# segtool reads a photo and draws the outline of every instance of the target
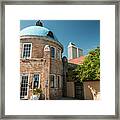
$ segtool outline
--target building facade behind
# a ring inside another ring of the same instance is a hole
[[[78,58],[83,55],[83,50],[77,47],[76,46],[75,44],[70,42],[68,46],[68,60],[76,58]]]

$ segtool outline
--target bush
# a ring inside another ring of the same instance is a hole
[[[77,76],[81,81],[86,80],[100,80],[100,48],[98,47],[95,49],[91,50],[85,58],[84,62],[82,63],[84,64],[79,65],[76,70]]]

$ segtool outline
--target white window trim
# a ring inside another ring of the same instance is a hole
[[[34,75],[37,74],[39,75],[39,79],[38,90],[40,88],[40,84],[41,80],[40,79],[41,77],[39,73],[34,73],[33,76],[32,89],[35,89],[33,88],[34,86]]]
[[[20,79],[20,84],[22,81],[22,76],[25,76],[23,75],[28,76],[28,82],[27,91],[27,95],[23,97],[27,97],[28,98],[29,86],[29,82],[30,74],[26,73],[23,73],[19,76],[21,76]],[[20,92],[21,92],[21,91],[20,90]]]
[[[51,87],[49,88],[55,88],[58,86],[56,84],[56,87],[55,86],[56,75],[54,74],[50,74],[50,76],[53,75],[54,77],[54,87],[49,86]],[[50,83],[51,83],[51,79],[50,78]],[[56,81],[56,83],[57,83],[57,82]],[[51,84],[50,84],[50,85],[51,85]]]
[[[22,50],[22,58],[25,59],[30,59],[32,55],[32,43],[23,43]],[[31,44],[30,55],[30,57],[25,58],[23,57],[24,47],[25,44]]]
[[[55,57],[54,58],[51,56],[52,59],[56,59],[56,47],[52,46],[50,46],[51,49],[53,47],[55,50]],[[51,54],[51,50],[50,48],[50,52]]]

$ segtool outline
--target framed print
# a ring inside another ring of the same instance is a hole
[[[119,119],[119,95],[118,91],[119,87],[119,45],[119,1],[109,1],[24,1],[26,2],[19,1],[13,2],[7,1],[2,2],[1,23],[1,88],[1,118],[5,119],[68,119]]]

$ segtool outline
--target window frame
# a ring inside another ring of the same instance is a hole
[[[56,87],[55,86],[55,84],[56,83],[58,82],[55,82],[55,81],[56,79],[56,75],[54,74],[50,74],[50,88],[55,88],[56,88],[57,86],[57,84],[56,84]],[[51,87],[51,76],[54,76],[54,79],[53,86]]]
[[[23,44],[22,47],[22,58],[25,59],[30,59],[32,54],[32,43],[21,43]],[[30,44],[31,45],[30,52],[30,56],[28,57],[23,57],[24,53],[24,45],[26,44]]]
[[[38,87],[36,88],[39,89],[40,87],[40,78],[41,78],[39,73],[34,73],[33,76],[32,89],[37,89],[35,88],[34,87],[34,80],[35,82],[34,77],[36,74],[39,75]]]
[[[50,46],[50,48],[51,58],[54,59],[56,58],[56,47],[52,46]],[[51,48],[54,48],[55,52],[54,54],[54,58],[52,57],[52,53]]]
[[[57,59],[60,60],[61,60],[61,51],[58,47],[57,52]],[[58,54],[59,52],[59,56],[58,58]]]
[[[28,76],[28,81],[27,85],[28,83],[27,88],[27,95],[26,95],[22,98],[21,98],[21,94],[20,96],[20,100],[21,99],[24,99],[26,96],[28,98],[29,84],[30,76],[28,73],[22,73],[20,76],[20,93],[21,91],[21,86],[22,80],[22,76]]]
[[[57,75],[57,88],[61,89],[62,87],[61,75]],[[58,80],[59,81],[59,85],[58,82]],[[59,80],[58,79],[59,76]]]

